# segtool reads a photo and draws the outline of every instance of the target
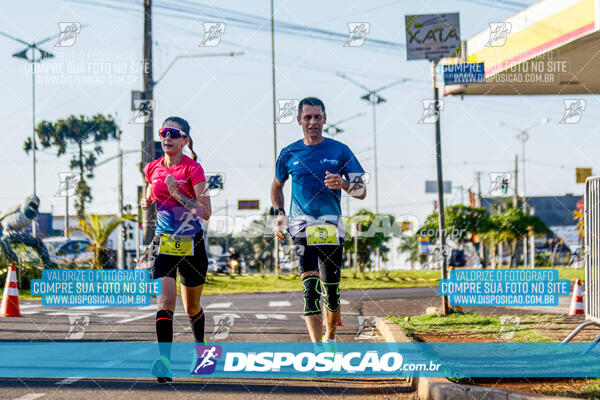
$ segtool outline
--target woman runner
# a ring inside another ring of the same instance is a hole
[[[141,207],[146,211],[155,200],[157,204],[157,213],[154,238],[149,249],[155,256],[151,268],[152,278],[161,280],[162,291],[157,301],[156,330],[160,354],[152,366],[152,372],[161,384],[172,380],[170,360],[173,337],[173,318],[177,298],[176,275],[178,270],[180,276],[182,301],[190,322],[193,334],[196,342],[204,342],[205,317],[200,302],[208,266],[201,222],[209,219],[211,215],[211,203],[208,195],[205,175],[193,149],[193,142],[189,134],[190,127],[187,121],[178,117],[170,117],[165,120],[159,133],[164,156],[147,164],[144,168],[145,179],[148,183],[146,195],[141,202]],[[183,148],[187,145],[191,151],[192,158],[183,154]]]

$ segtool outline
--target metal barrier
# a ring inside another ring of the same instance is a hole
[[[566,343],[573,339],[583,328],[592,325],[600,326],[600,176],[586,178],[585,184],[584,207],[584,236],[585,272],[585,309],[586,321],[574,330],[562,343]],[[596,344],[600,341],[600,336],[599,334],[583,353],[587,353]]]
[[[585,267],[585,305],[586,319],[600,324],[600,176],[595,177],[591,177],[586,180],[586,188],[584,200],[585,206],[584,210],[585,222],[585,245],[584,249],[586,262]]]

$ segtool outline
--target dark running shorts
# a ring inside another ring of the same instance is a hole
[[[157,279],[163,277],[171,277],[175,279],[178,269],[181,278],[181,282],[184,286],[193,287],[201,285],[205,283],[208,266],[208,259],[202,233],[202,230],[194,236],[194,256],[178,256],[163,254],[159,254],[160,235],[155,236],[152,242],[152,246],[155,250],[156,257],[151,270],[153,279]]]
[[[341,274],[342,257],[343,245],[307,245],[306,235],[303,229],[298,235],[293,237],[294,250],[299,260],[299,268],[300,274],[311,271],[320,271],[321,281],[325,283],[336,283],[340,282]]]

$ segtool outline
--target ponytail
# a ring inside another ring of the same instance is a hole
[[[172,116],[173,117],[169,117],[163,122],[163,126],[167,121],[171,121],[177,123],[183,129],[181,129],[187,136],[189,140],[189,145],[188,145],[192,154],[192,159],[197,162],[197,156],[193,149],[193,141],[190,135],[190,126],[188,122],[184,119],[180,117]]]
[[[191,137],[189,136],[188,135],[189,143],[188,145],[193,157],[190,157],[195,161],[197,161],[197,156],[193,149],[193,141]]]

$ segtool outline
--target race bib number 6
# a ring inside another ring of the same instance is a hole
[[[312,226],[307,226],[306,230],[307,238],[307,245],[338,245],[339,243],[337,233],[337,227],[334,225],[314,225]]]
[[[178,236],[174,235],[162,234],[160,241],[160,248],[159,253],[163,254],[181,256],[193,256],[193,236]]]

